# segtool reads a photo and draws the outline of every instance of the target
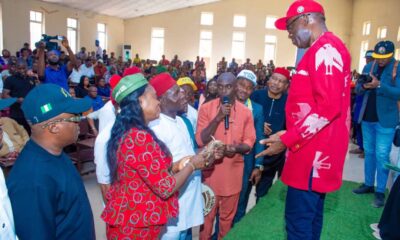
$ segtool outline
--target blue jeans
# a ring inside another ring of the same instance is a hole
[[[385,128],[380,125],[379,122],[367,122],[363,121],[362,124],[363,144],[364,144],[365,161],[364,163],[365,167],[364,171],[365,177],[365,185],[370,186],[375,186],[375,174],[376,172],[377,185],[376,192],[384,193],[386,188],[387,181],[389,173],[389,170],[384,167],[384,164],[390,162],[390,154],[395,132],[395,128]]]
[[[321,234],[323,222],[323,210],[324,206],[325,194],[314,192],[310,190],[306,191],[293,188],[289,186],[287,192],[285,210],[285,216],[287,236],[287,240],[319,240]]]

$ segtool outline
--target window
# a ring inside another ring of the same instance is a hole
[[[201,25],[205,25],[212,26],[213,24],[213,13],[207,12],[202,12],[201,15]]]
[[[106,25],[102,23],[98,23],[97,26],[97,39],[98,37],[100,47],[104,50],[107,49],[107,38],[106,29]]]
[[[362,70],[366,63],[365,60],[365,54],[368,50],[369,45],[368,41],[362,41],[361,44],[360,52],[359,65],[359,72],[362,72]]]
[[[164,53],[164,34],[165,32],[163,28],[154,28],[152,29],[151,38],[151,59],[153,60],[157,60],[161,58],[161,57]]]
[[[370,34],[371,24],[371,22],[364,22],[363,27],[363,36],[366,36]]]
[[[35,46],[35,43],[40,41],[42,37],[43,31],[43,16],[41,12],[31,11],[30,12],[30,46],[33,47]]]
[[[395,59],[398,60],[400,59],[400,49],[396,49],[395,52]]]
[[[387,34],[387,27],[379,27],[378,30],[377,38],[379,39],[383,39],[386,38]]]
[[[71,18],[67,18],[67,36],[69,43],[70,46],[73,52],[77,53],[77,26],[78,24],[77,19]]]
[[[242,28],[246,27],[246,16],[242,15],[235,15],[234,17],[233,26],[235,27]]]
[[[275,16],[267,16],[266,19],[266,23],[265,27],[268,29],[276,29],[275,24],[275,22],[278,18]]]
[[[264,60],[266,62],[270,62],[268,61],[272,60],[275,62],[276,55],[276,51],[277,37],[273,35],[265,35],[265,43]]]
[[[245,40],[246,34],[243,32],[233,32],[232,51],[232,58],[235,58],[237,63],[240,64],[244,62],[245,56]]]
[[[212,49],[212,32],[210,31],[201,31],[200,34],[199,54],[199,56],[204,57],[210,58],[211,57]]]
[[[400,41],[400,28],[399,26],[397,37],[397,41]]]

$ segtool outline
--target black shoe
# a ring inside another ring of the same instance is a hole
[[[373,204],[372,202],[373,207],[379,208],[384,206],[385,202],[385,195],[384,193],[376,192],[375,194],[375,198]]]
[[[353,193],[358,194],[374,193],[374,187],[372,186],[368,186],[364,184],[363,184],[358,188],[353,190]]]

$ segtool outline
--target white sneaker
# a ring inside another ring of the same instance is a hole
[[[383,239],[380,237],[379,231],[376,231],[371,234],[376,238],[376,239],[381,240]]]
[[[375,232],[379,232],[378,223],[372,223],[374,224],[370,224],[370,228]]]

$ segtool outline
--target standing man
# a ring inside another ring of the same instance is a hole
[[[31,124],[32,132],[31,138],[26,144],[16,161],[7,180],[7,185],[14,214],[16,234],[21,239],[85,239],[90,240],[95,239],[93,216],[90,204],[81,178],[68,155],[62,151],[64,147],[76,142],[79,132],[78,122],[82,119],[77,115],[90,109],[90,101],[85,99],[78,100],[73,98],[62,88],[53,84],[42,84],[35,88],[27,95],[26,99],[22,105],[22,109],[27,120]]]
[[[69,57],[70,61],[66,64],[60,64],[60,51],[54,50],[47,52],[47,60],[49,64],[46,68],[45,57],[45,47],[46,47],[44,42],[40,42],[38,50],[38,74],[41,79],[44,83],[52,83],[60,86],[68,92],[69,91],[68,82],[68,77],[74,68],[78,68],[76,58],[69,45],[68,39],[64,35],[62,42],[62,46],[67,50]]]
[[[258,185],[261,178],[262,173],[264,170],[263,157],[255,158],[256,155],[264,150],[264,146],[259,143],[260,140],[264,138],[264,115],[262,106],[249,99],[257,84],[257,77],[251,70],[242,70],[237,77],[237,82],[236,99],[247,107],[252,113],[255,129],[256,137],[256,141],[250,152],[244,155],[244,169],[243,174],[242,187],[238,204],[238,208],[234,219],[234,223],[239,222],[244,215],[245,215],[250,193],[253,185]]]
[[[200,108],[196,135],[196,140],[200,147],[206,145],[212,140],[212,136],[216,139],[221,141],[226,145],[223,158],[216,161],[214,167],[210,169],[203,170],[204,183],[210,186],[215,193],[216,197],[215,205],[209,214],[205,217],[204,224],[201,229],[200,234],[200,240],[210,239],[212,232],[215,215],[219,212],[219,231],[218,238],[221,239],[228,233],[231,228],[234,217],[236,212],[242,186],[243,166],[244,168],[243,155],[249,152],[254,144],[256,139],[253,117],[251,111],[244,105],[236,100],[236,78],[231,72],[220,74],[217,80],[219,98],[206,103]]]
[[[154,88],[159,99],[161,111],[159,119],[153,121],[149,123],[149,127],[153,130],[157,137],[166,144],[172,155],[174,164],[188,156],[194,156],[195,154],[193,143],[185,123],[177,114],[183,111],[187,106],[184,91],[177,85],[175,80],[167,73],[161,73],[149,81]],[[168,221],[166,232],[161,237],[162,240],[169,240],[186,239],[188,229],[203,224],[204,220],[203,213],[203,202],[201,190],[201,171],[195,171],[188,179],[183,187],[179,191],[179,216]]]
[[[342,183],[342,175],[344,163],[348,147],[350,123],[350,84],[351,80],[350,61],[350,55],[343,42],[327,29],[325,22],[325,15],[323,7],[317,1],[305,0],[297,0],[290,6],[285,17],[279,19],[274,23],[278,30],[288,30],[289,36],[295,46],[308,49],[297,67],[297,73],[293,75],[286,105],[286,121],[287,131],[281,131],[271,136],[263,142],[270,146],[261,154],[272,155],[280,152],[288,147],[288,153],[281,179],[288,187],[286,199],[285,216],[288,240],[297,239],[320,239],[323,222],[323,207],[326,193],[338,190]]]
[[[286,68],[277,67],[269,79],[267,83],[268,88],[256,91],[252,94],[251,99],[262,106],[264,114],[263,119],[264,123],[264,134],[268,137],[278,132],[286,129],[285,122],[285,107],[287,99],[287,90],[289,85],[290,73]],[[285,151],[283,151],[274,155],[264,157],[264,171],[262,171],[260,182],[256,186],[256,193],[257,201],[268,193],[269,190],[277,173],[280,178],[285,160]],[[253,172],[258,175],[257,168]]]
[[[390,154],[396,127],[399,122],[399,117],[398,102],[400,99],[400,69],[397,62],[394,58],[394,46],[393,42],[387,41],[380,41],[375,47],[373,57],[376,60],[367,64],[363,71],[363,74],[372,77],[372,81],[367,83],[360,80],[355,89],[359,95],[364,96],[358,121],[362,126],[363,143],[365,154],[364,170],[365,174],[365,182],[357,189],[353,190],[354,193],[359,194],[371,193],[375,192],[375,198],[372,205],[378,208],[383,206],[385,201],[385,193],[389,170],[385,167],[385,163],[390,163]],[[374,190],[375,174],[377,179],[377,186],[376,191]]]

